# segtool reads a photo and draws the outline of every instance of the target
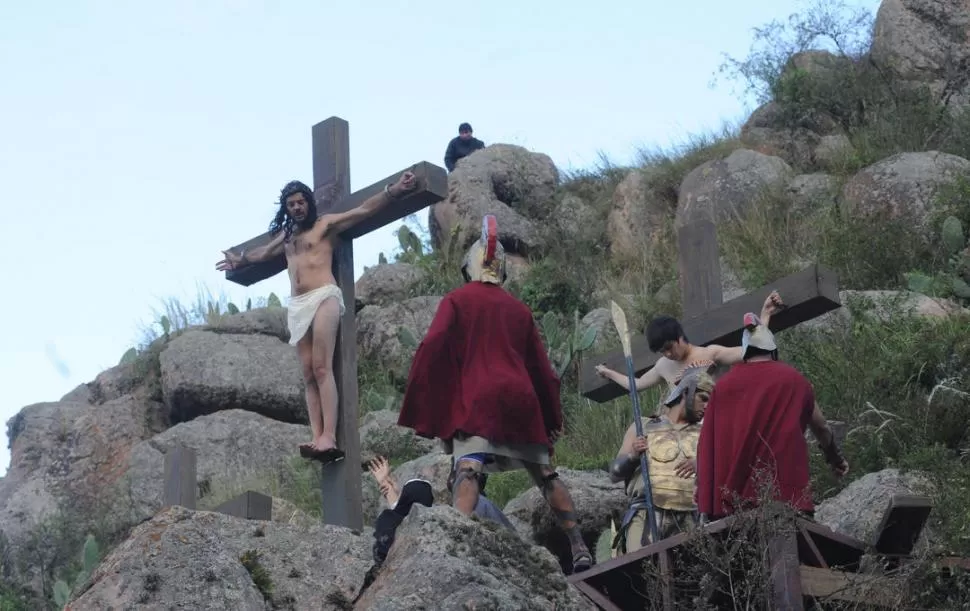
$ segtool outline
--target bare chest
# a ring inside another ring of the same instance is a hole
[[[316,227],[309,230],[297,233],[294,233],[284,246],[285,255],[290,259],[312,258],[329,255],[332,251],[332,247],[330,239],[324,232]]]

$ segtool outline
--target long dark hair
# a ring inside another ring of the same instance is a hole
[[[283,230],[287,240],[292,234],[295,222],[287,210],[286,201],[291,195],[302,194],[308,203],[308,211],[306,219],[300,224],[310,227],[316,222],[318,212],[315,199],[312,190],[302,182],[294,180],[287,183],[281,191],[279,199],[279,208],[269,227],[269,231],[274,235]]]

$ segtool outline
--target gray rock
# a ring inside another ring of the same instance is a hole
[[[272,336],[283,342],[288,342],[290,335],[287,324],[287,310],[283,307],[265,307],[219,317],[211,323],[198,328],[200,330],[205,330],[217,333],[242,334],[260,334]]]
[[[415,342],[420,343],[430,326],[442,297],[429,297],[412,298],[386,306],[367,306],[360,311],[357,318],[358,351],[362,358],[375,359],[399,378],[406,379],[410,363],[410,358],[417,346],[402,345],[400,333],[402,328],[407,330]]]
[[[343,528],[249,521],[209,512],[195,512],[174,506],[135,528],[128,539],[116,548],[93,573],[89,587],[70,605],[74,611],[141,608],[162,609],[180,608],[205,610],[343,609],[361,588],[365,573],[372,563],[371,549],[372,539]],[[261,571],[251,573],[254,558]],[[250,560],[250,569],[243,563]]]
[[[882,68],[911,83],[928,85],[932,93],[949,102],[950,108],[965,107],[970,103],[970,72],[967,68],[970,57],[970,38],[967,34],[970,23],[970,5],[964,0],[883,0],[877,13],[871,50],[872,61]]]
[[[813,214],[821,209],[829,208],[835,205],[838,192],[838,180],[833,176],[822,173],[797,175],[788,183],[787,192],[792,202],[792,212],[797,215]]]
[[[365,592],[354,608],[363,611],[383,611],[483,609],[575,610],[595,608],[566,579],[550,553],[543,548],[526,543],[510,531],[492,522],[467,518],[450,507],[438,506],[430,508],[415,506],[398,530],[395,542],[377,579]]]
[[[606,471],[579,471],[568,469],[557,469],[561,479],[568,488],[574,502],[578,522],[587,546],[593,550],[600,533],[609,528],[611,519],[620,520],[629,503],[621,483],[611,484]],[[503,511],[516,526],[519,533],[523,538],[551,550],[558,558],[565,571],[571,566],[571,555],[569,543],[547,503],[536,487],[532,487],[507,503]]]
[[[913,223],[916,234],[928,239],[928,215],[932,212],[934,199],[943,187],[953,184],[961,177],[970,177],[970,161],[954,155],[933,151],[900,153],[880,161],[862,170],[846,182],[842,191],[842,199],[849,214],[859,218],[877,218],[902,219]]]
[[[850,536],[867,544],[871,544],[892,496],[897,494],[934,496],[935,492],[929,478],[917,473],[902,473],[896,469],[883,469],[885,470],[867,474],[850,484],[838,494],[824,501],[816,507],[815,517],[818,522],[837,532]],[[925,528],[917,545],[927,545],[929,533]]]
[[[675,224],[678,229],[694,220],[706,219],[718,224],[746,213],[760,196],[767,191],[784,189],[794,174],[791,167],[780,158],[744,149],[737,149],[726,158],[707,162],[691,171],[684,179],[681,185]]]
[[[453,232],[458,242],[457,252],[462,252],[480,236],[482,219],[485,214],[494,214],[497,219],[500,240],[508,253],[527,255],[542,248],[541,236],[534,222],[547,220],[555,206],[554,195],[559,182],[559,173],[550,157],[509,144],[495,144],[475,152],[459,161],[455,171],[449,175],[449,196],[445,201],[432,205],[429,214],[429,226],[434,247],[441,248],[450,243]]]
[[[307,423],[302,368],[294,347],[267,335],[242,335],[190,330],[171,341],[160,355],[164,402],[170,407],[172,422],[180,422],[220,410],[239,409],[251,411],[285,422]]]
[[[799,326],[809,329],[823,331],[847,330],[853,316],[867,316],[879,321],[887,323],[902,316],[913,316],[931,318],[943,318],[966,312],[964,308],[952,300],[932,298],[919,293],[908,291],[876,290],[860,291],[840,291],[840,300],[843,306],[814,319],[804,322]]]
[[[388,263],[367,268],[355,285],[355,295],[357,312],[369,305],[383,306],[404,300],[411,297],[410,288],[425,278],[426,272],[419,267],[406,263]]]
[[[378,410],[365,415],[359,428],[361,454],[372,456],[381,455],[386,457],[406,460],[415,458],[435,451],[436,445],[434,440],[423,438],[416,435],[413,430],[396,425],[399,412],[391,410]]]

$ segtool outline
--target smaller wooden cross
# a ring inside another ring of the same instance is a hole
[[[775,332],[789,328],[841,307],[837,276],[835,272],[819,264],[813,264],[770,285],[723,303],[718,243],[715,224],[708,220],[693,221],[678,231],[679,278],[684,314],[682,322],[685,334],[691,343],[698,346],[717,344],[728,346],[740,346],[743,316],[748,312],[760,312],[765,299],[774,289],[779,292],[786,307],[771,316],[769,327]],[[618,371],[625,371],[625,358],[621,349],[585,359],[580,383],[583,396],[598,402],[606,402],[625,395],[627,391],[618,385],[597,375],[595,368],[599,363]],[[638,378],[655,365],[661,356],[650,351],[643,334],[633,337],[632,346],[635,374]]]
[[[332,117],[312,127],[313,180],[315,200],[322,206],[336,186],[336,205],[329,209],[320,208],[319,213],[339,213],[353,209],[384,189],[385,185],[395,182],[404,171],[411,171],[415,176],[417,186],[405,195],[341,234],[341,243],[333,252],[333,274],[342,291],[346,310],[340,322],[333,364],[338,393],[338,411],[337,444],[345,453],[345,460],[323,465],[321,486],[323,522],[359,530],[363,527],[361,467],[358,427],[357,349],[354,283],[353,238],[359,237],[412,214],[447,197],[447,173],[443,168],[427,162],[422,162],[356,192],[350,193],[349,123],[337,117]],[[225,273],[228,280],[246,286],[268,278],[286,269],[285,257],[281,256],[275,260],[248,266]],[[236,253],[266,244],[272,238],[268,232],[230,249]]]

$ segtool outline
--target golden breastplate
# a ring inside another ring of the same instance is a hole
[[[695,458],[700,430],[700,424],[686,426],[678,429],[669,423],[657,423],[645,429],[648,445],[647,459],[654,505],[661,508],[679,511],[688,511],[694,509],[695,476],[684,478],[676,474],[676,468],[683,460]],[[641,495],[644,487],[642,477],[638,470],[630,484],[630,494]]]

